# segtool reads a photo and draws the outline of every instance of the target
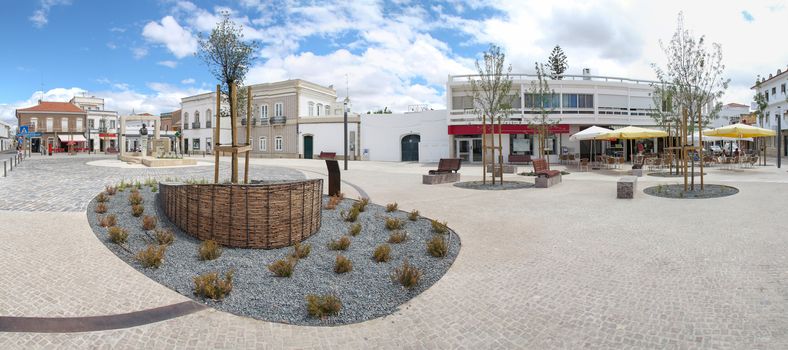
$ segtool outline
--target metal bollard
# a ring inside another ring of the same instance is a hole
[[[8,162],[4,160],[3,163],[4,161],[4,177],[7,177],[7,173],[6,162]]]

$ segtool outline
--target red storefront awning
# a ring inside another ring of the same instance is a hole
[[[448,125],[448,135],[469,135],[482,134],[482,125]],[[505,124],[501,126],[500,132],[504,134],[535,134],[537,130],[526,125],[522,124]],[[559,124],[551,127],[550,129],[550,133],[557,134],[569,133],[569,124]],[[492,132],[492,127],[487,125],[488,134]],[[498,127],[496,124],[496,131],[498,131]]]
[[[99,136],[101,138],[113,138],[117,136],[117,134],[113,133],[100,133]]]

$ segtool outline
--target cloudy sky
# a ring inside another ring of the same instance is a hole
[[[655,78],[650,63],[665,63],[659,40],[667,41],[675,30],[678,11],[685,12],[686,26],[697,35],[722,44],[726,75],[733,80],[723,102],[749,103],[753,94],[749,89],[758,74],[767,75],[788,67],[788,48],[774,46],[784,34],[788,17],[785,1],[717,1],[713,2],[669,1],[495,1],[478,0],[412,1],[406,0],[378,1],[172,1],[29,0],[6,3],[0,16],[0,36],[4,49],[0,59],[0,119],[13,122],[15,108],[33,105],[43,95],[45,100],[66,100],[82,92],[106,98],[107,107],[125,114],[132,111],[158,113],[177,109],[182,97],[207,91],[216,81],[195,54],[198,33],[206,33],[214,26],[221,11],[229,11],[236,22],[243,25],[245,37],[262,44],[246,82],[257,83],[299,78],[326,85],[333,84],[343,99],[347,81],[354,110],[362,112],[387,106],[395,111],[405,111],[410,104],[427,104],[436,109],[445,107],[445,83],[448,75],[473,72],[473,62],[490,43],[502,46],[515,72],[532,72],[534,61],[545,61],[555,44],[563,47],[568,57],[570,74],[578,74],[587,66],[593,74],[648,79]]]

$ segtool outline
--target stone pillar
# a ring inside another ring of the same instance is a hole
[[[126,117],[121,115],[120,120],[120,125],[118,137],[119,141],[117,146],[120,150],[120,151],[119,155],[124,156],[126,151],[125,148],[125,144],[126,122]]]

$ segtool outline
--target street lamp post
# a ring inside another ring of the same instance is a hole
[[[781,167],[782,147],[781,121],[782,117],[781,108],[781,106],[778,106],[777,109],[777,161],[777,167],[779,168]]]
[[[344,122],[343,120],[344,128],[344,170],[348,170],[348,121],[349,103],[350,101],[347,95],[343,102],[344,110]]]

